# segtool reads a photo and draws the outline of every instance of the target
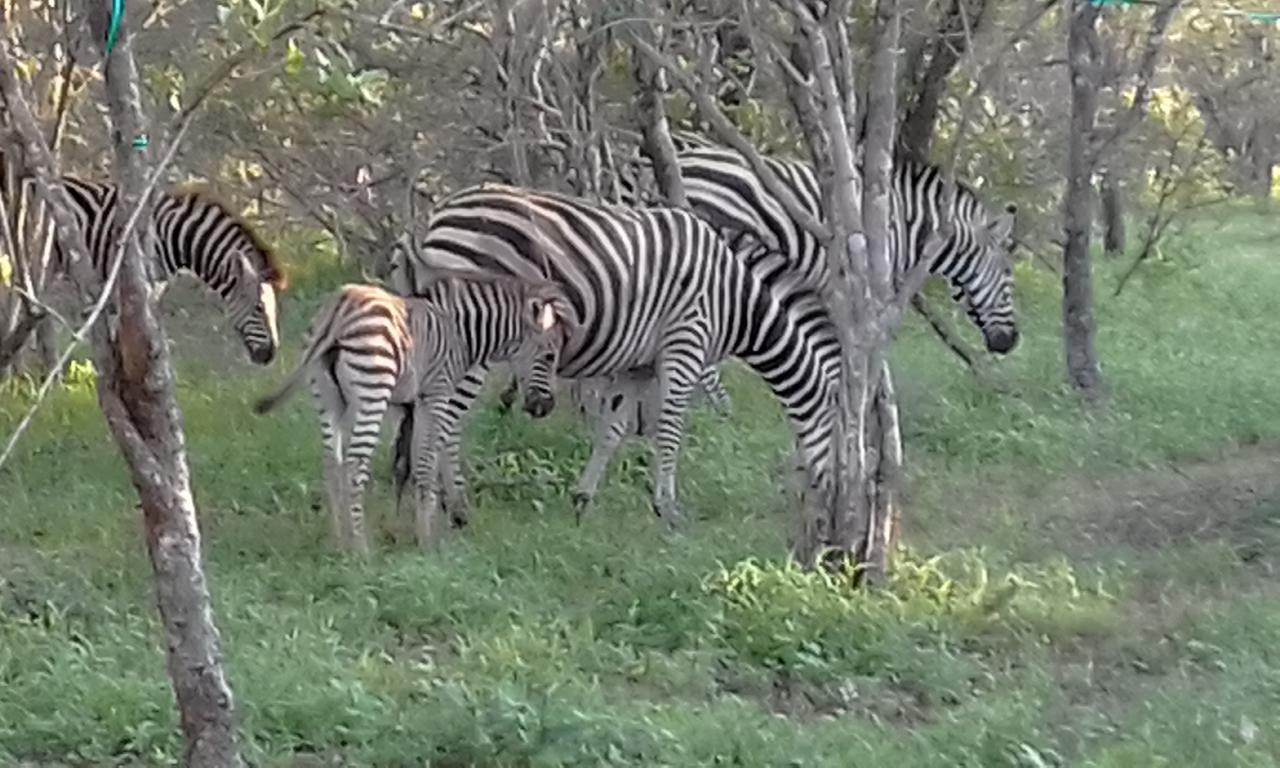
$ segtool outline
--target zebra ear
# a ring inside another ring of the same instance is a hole
[[[566,338],[573,336],[580,324],[580,319],[572,303],[558,290],[550,299],[548,303],[564,332]]]

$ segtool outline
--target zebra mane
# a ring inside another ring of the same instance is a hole
[[[175,199],[192,201],[196,204],[212,208],[224,214],[233,222],[238,233],[245,237],[259,257],[262,276],[277,292],[282,292],[288,288],[287,274],[283,264],[278,255],[245,220],[235,209],[211,191],[207,185],[199,182],[186,182],[173,187],[169,194]]]

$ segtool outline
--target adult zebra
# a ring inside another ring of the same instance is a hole
[[[150,282],[163,291],[175,273],[190,272],[220,298],[252,361],[263,366],[273,361],[278,347],[278,294],[286,288],[285,273],[271,250],[263,243],[241,218],[207,195],[189,188],[170,192],[157,192],[152,199],[152,230],[155,245],[146,268]],[[107,277],[123,217],[118,216],[118,190],[114,184],[89,181],[66,175],[61,179],[72,204],[72,211],[86,240],[85,245],[99,279]],[[56,255],[65,273],[65,257],[58,247]]]
[[[904,160],[895,165],[890,203],[891,227],[889,248],[895,276],[906,275],[925,255],[926,240],[948,220],[952,225],[950,234],[928,271],[948,281],[952,296],[982,333],[987,349],[998,354],[1008,354],[1020,340],[1015,318],[1011,258],[1016,205],[1008,204],[1002,213],[991,212],[969,184],[957,181],[953,198],[947,198],[946,179],[938,168]],[[782,255],[785,268],[799,275],[803,286],[819,291],[829,282],[830,270],[823,245],[790,216],[741,154],[732,149],[716,146],[693,134],[676,134],[677,158],[687,198],[693,211],[725,233],[750,233],[772,247],[753,253]],[[805,162],[765,156],[765,162],[808,212],[822,219],[822,196],[815,170]],[[710,369],[702,385],[720,412],[729,411],[729,399],[715,370]],[[633,177],[625,179],[630,202],[643,201]],[[510,386],[503,397],[504,404],[512,398]]]
[[[946,178],[937,167],[900,160],[894,168],[890,210],[890,256],[895,276],[904,276],[924,257],[927,239],[947,222],[953,226],[947,239],[928,271],[948,281],[953,299],[964,307],[973,324],[982,332],[988,350],[1005,355],[1015,347],[1020,337],[1015,320],[1011,258],[1016,205],[1008,203],[1002,213],[992,213],[970,185],[956,180],[954,197],[948,198]],[[806,286],[819,291],[829,281],[830,271],[825,251],[820,241],[790,217],[777,197],[771,193],[741,154],[728,148],[698,145],[684,138],[676,158],[692,210],[722,230],[751,233],[775,247]],[[822,218],[822,193],[814,168],[800,161],[768,157],[763,160],[809,214]]]
[[[392,286],[403,295],[420,293],[433,267],[500,272],[558,282],[576,311],[581,325],[563,347],[558,376],[578,379],[632,375],[657,378],[661,404],[656,422],[653,511],[671,525],[677,520],[675,470],[690,393],[708,367],[728,356],[737,357],[759,373],[779,399],[795,431],[812,486],[826,494],[832,486],[830,458],[834,394],[831,361],[838,361],[839,345],[820,301],[803,301],[776,287],[734,254],[707,222],[685,211],[666,208],[631,209],[502,185],[468,188],[441,202],[432,215],[420,245],[412,254],[400,249],[393,258]],[[439,420],[448,444],[456,445],[457,423],[478,394],[487,368],[474,368],[455,391],[449,414]],[[397,445],[397,465],[404,466],[406,418]],[[456,464],[456,448],[444,463]]]

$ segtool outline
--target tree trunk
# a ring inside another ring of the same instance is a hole
[[[896,394],[887,360],[882,364],[880,382],[877,389],[868,427],[869,444],[874,447],[869,463],[873,471],[874,497],[871,511],[872,517],[866,548],[866,561],[879,567],[877,578],[883,578],[897,545],[900,532],[902,511],[898,491],[901,480],[904,456]]]
[[[1265,200],[1271,196],[1272,184],[1272,170],[1276,161],[1276,126],[1258,118],[1254,123],[1245,152],[1241,155],[1242,175],[1245,180],[1247,192],[1258,199]]]
[[[1064,203],[1063,326],[1067,378],[1072,385],[1090,400],[1101,396],[1102,378],[1096,347],[1096,326],[1089,250],[1092,218],[1092,176],[1094,160],[1089,144],[1095,126],[1097,110],[1099,53],[1096,29],[1098,10],[1087,0],[1073,0],[1068,39],[1068,51],[1071,94],[1071,121],[1068,145],[1067,187]]]
[[[1114,258],[1124,254],[1126,239],[1125,223],[1120,192],[1111,171],[1107,170],[1102,173],[1100,188],[1101,211],[1104,229],[1104,245],[1105,255],[1109,258]]]
[[[637,87],[636,108],[643,138],[643,147],[652,164],[656,184],[667,205],[683,208],[688,207],[674,143],[670,133],[669,122],[665,107],[666,83],[662,68],[641,53],[633,52],[634,76]],[[637,34],[648,34],[650,44],[660,48],[657,36],[647,24]]]
[[[941,101],[946,92],[947,80],[968,48],[968,44],[985,16],[988,0],[951,0],[944,16],[930,42],[925,45],[929,53],[926,67],[922,56],[912,63],[914,70],[907,73],[909,84],[899,142],[906,157],[923,163],[928,161]]]
[[[151,233],[146,225],[128,239],[116,293],[118,324],[113,339],[105,329],[95,337],[98,399],[112,435],[125,458],[141,502],[147,544],[155,579],[157,603],[165,633],[169,673],[176,697],[185,745],[183,764],[195,768],[241,766],[235,727],[235,707],[223,670],[219,634],[214,622],[202,560],[200,533],[191,489],[181,413],[174,395],[174,380],[167,342],[152,307],[145,269],[143,239]],[[105,85],[113,133],[116,176],[121,188],[118,217],[142,204],[149,163],[137,144],[147,133],[141,109],[138,74],[132,51],[132,38],[122,22],[116,49],[107,55]]]

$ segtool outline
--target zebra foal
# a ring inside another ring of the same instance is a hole
[[[389,405],[414,413],[412,455],[415,485],[415,534],[420,547],[432,546],[440,536],[437,518],[440,430],[436,425],[458,380],[472,367],[507,358],[521,387],[525,411],[538,418],[553,410],[555,374],[563,341],[577,327],[574,311],[558,288],[548,283],[493,276],[437,277],[419,297],[404,298],[372,285],[346,284],[314,314],[303,359],[276,391],[260,399],[253,408],[262,415],[288,399],[307,376],[310,380],[321,427],[327,500],[338,545],[367,553],[363,501],[370,461]]]

